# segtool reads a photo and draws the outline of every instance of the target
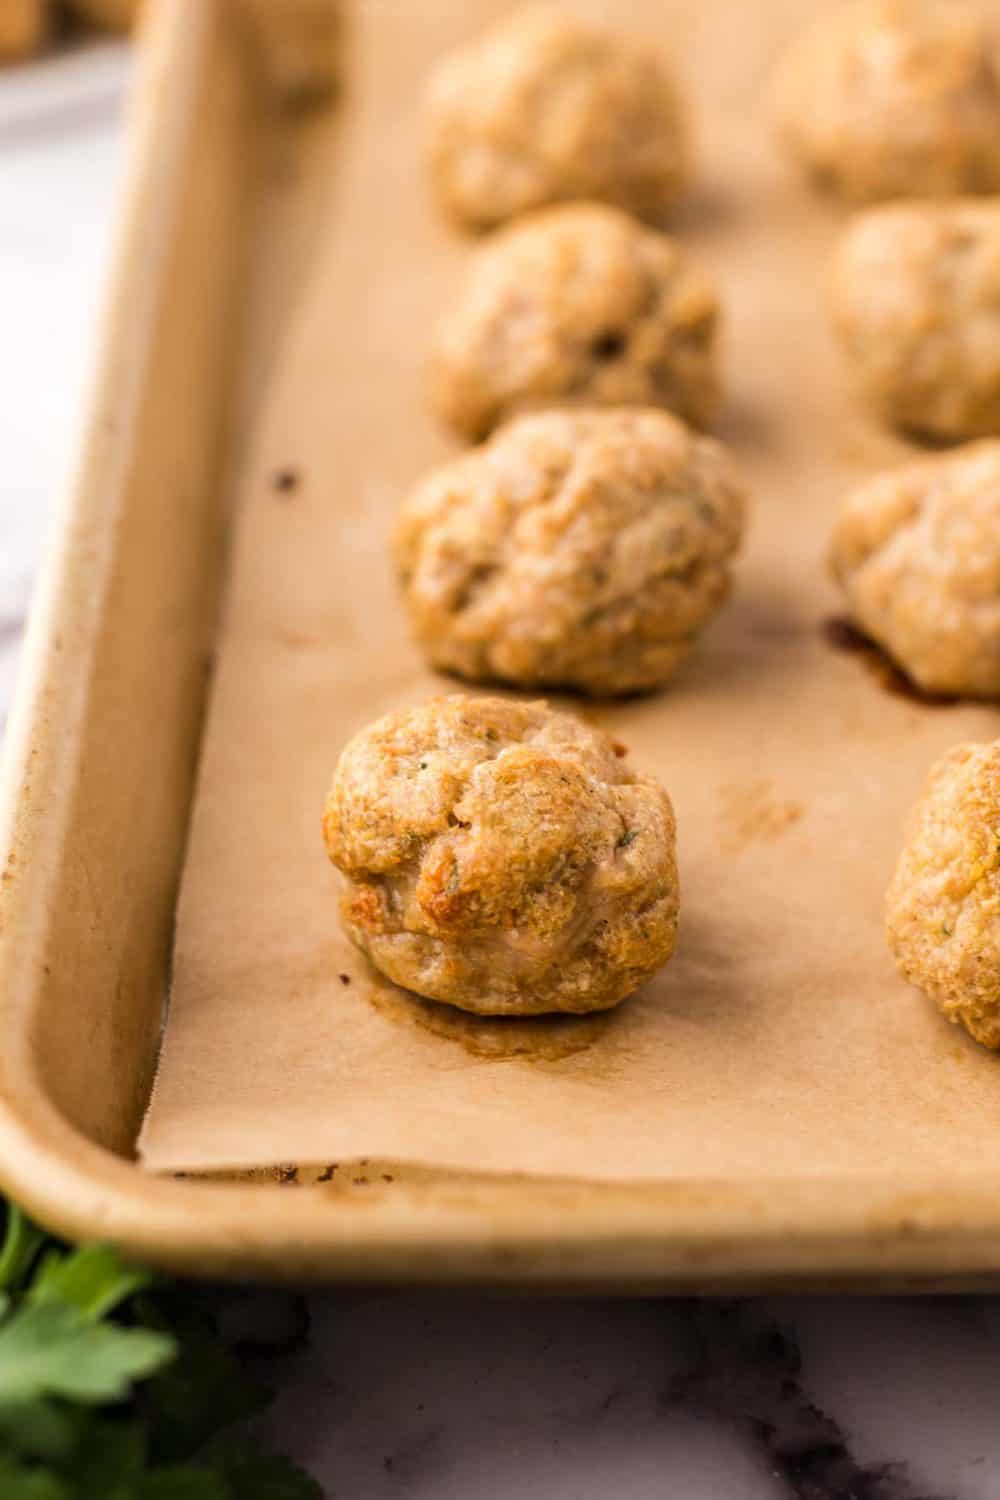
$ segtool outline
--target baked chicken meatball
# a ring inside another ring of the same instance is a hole
[[[647,228],[617,209],[591,203],[543,210],[497,232],[474,252],[463,292],[441,327],[432,368],[432,397],[439,413],[459,434],[476,442],[503,420],[526,409],[565,404],[666,406],[696,425],[705,425],[715,413],[718,396],[714,348],[718,306],[712,283],[673,239]]]
[[[697,633],[729,593],[729,563],[740,542],[744,501],[722,447],[661,410],[636,408],[554,410],[520,417],[500,429],[487,444],[443,466],[417,487],[402,507],[394,538],[397,568],[414,636],[435,666],[475,680],[579,688],[594,695],[647,689],[665,681],[692,649]]]
[[[890,945],[903,976],[933,999],[951,1022],[963,1025],[976,1040],[990,1048],[1000,1048],[1000,742],[959,744],[934,765],[922,797],[912,815],[907,839],[887,896],[887,932]]]
[[[888,205],[865,212],[846,230],[835,257],[831,290],[834,323],[864,393],[888,422],[917,435],[948,442],[1000,433],[1000,202],[959,198],[949,201]]]
[[[342,913],[352,939],[390,980],[421,995],[481,1014],[584,1013],[614,1007],[666,962],[674,949],[679,907],[674,818],[669,797],[657,782],[630,769],[613,740],[544,704],[454,695],[386,716],[357,735],[341,754],[322,824],[329,857],[347,878]]]
[[[844,590],[853,618],[924,691],[980,698],[1000,698],[1000,440],[984,440],[947,454],[920,459],[867,481],[848,498],[835,525],[830,551],[831,571]]]
[[[786,147],[818,184],[856,202],[957,193],[988,193],[1000,190],[1000,83],[991,39],[981,13],[961,0],[850,0],[842,8],[821,14],[789,49],[778,69],[775,84],[775,114]]]
[[[537,6],[516,13],[479,41],[444,58],[432,76],[428,93],[425,130],[427,160],[435,193],[446,214],[469,229],[489,228],[528,210],[561,201],[591,199],[615,204],[644,217],[657,217],[685,184],[688,161],[688,137],[684,109],[674,80],[651,47],[579,20],[553,7]]]

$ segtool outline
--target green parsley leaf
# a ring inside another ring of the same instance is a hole
[[[87,1403],[120,1400],[128,1394],[132,1380],[151,1375],[175,1355],[175,1343],[168,1335],[147,1330],[91,1324],[71,1305],[54,1302],[33,1305],[29,1302],[10,1315],[0,1327],[0,1405],[25,1402],[52,1394]]]
[[[27,1299],[33,1304],[62,1303],[75,1307],[85,1319],[96,1323],[138,1291],[150,1285],[153,1278],[147,1272],[125,1266],[111,1246],[91,1245],[67,1255],[52,1252],[44,1257],[35,1274]]]
[[[9,1289],[19,1283],[30,1269],[31,1264],[45,1240],[45,1234],[31,1223],[16,1206],[8,1203],[6,1211],[5,1231],[3,1243],[0,1247],[0,1288]]]
[[[68,1248],[50,1240],[14,1208],[0,1200],[5,1225],[0,1251],[0,1500],[323,1500],[320,1488],[289,1461],[259,1453],[244,1431],[228,1441],[218,1434],[263,1408],[270,1394],[247,1373],[220,1333],[220,1321],[233,1295],[204,1288],[174,1287],[124,1263],[109,1246]]]

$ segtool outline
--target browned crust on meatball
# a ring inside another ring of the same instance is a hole
[[[947,454],[928,457],[874,477],[849,496],[835,523],[829,557],[831,572],[844,590],[853,619],[890,654],[917,686],[928,692],[990,699],[1000,697],[1000,440],[984,440]]]
[[[744,503],[724,450],[663,411],[633,408],[542,412],[516,419],[496,433],[488,444],[438,469],[404,501],[394,536],[395,559],[413,633],[435,666],[478,681],[506,681],[526,686],[574,687],[596,695],[649,689],[666,681],[691,650],[699,632],[729,594],[729,563],[741,540]]]
[[[425,117],[425,153],[436,198],[447,216],[468,229],[489,229],[519,214],[557,202],[588,199],[614,204],[644,217],[657,217],[682,189],[688,174],[689,143],[685,112],[674,80],[651,47],[541,4],[515,13],[480,39],[443,59],[430,78]]]
[[[494,234],[473,254],[464,289],[439,330],[431,372],[431,400],[442,419],[468,440],[480,440],[505,418],[526,410],[568,404],[661,406],[702,427],[715,414],[719,396],[714,349],[719,310],[712,282],[673,239],[645,227],[621,211],[596,204],[577,204],[538,212]]]
[[[1000,341],[995,334],[1000,316],[1000,203],[977,198],[886,205],[858,215],[843,235],[834,258],[831,286],[831,308],[835,327],[864,394],[885,420],[906,431],[946,442],[1000,433]]]
[[[543,704],[453,695],[386,716],[359,734],[342,753],[324,813],[323,830],[329,857],[347,878],[342,910],[348,933],[381,971],[396,983],[427,997],[485,1014],[581,1013],[614,1007],[667,961],[674,949],[679,903],[673,810],[659,783],[630,769],[610,738]]]
[[[950,1022],[963,1025],[975,1039],[990,1048],[1000,1048],[1000,740],[989,744],[963,744],[954,748],[933,766],[925,790],[911,817],[907,840],[887,894],[887,937],[902,975],[934,1000]]]
[[[991,193],[1000,189],[1000,87],[994,43],[980,11],[957,0],[851,0],[819,16],[791,46],[777,69],[774,92],[776,122],[783,144],[818,185],[856,202],[960,193]]]

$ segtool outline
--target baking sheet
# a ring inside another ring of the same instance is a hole
[[[727,408],[719,430],[732,446],[753,496],[752,523],[732,602],[676,682],[656,698],[576,708],[629,744],[636,765],[659,772],[677,806],[682,882],[681,942],[669,968],[615,1013],[595,1019],[509,1023],[470,1020],[408,997],[379,979],[342,936],[318,822],[334,761],[345,740],[372,717],[455,686],[428,672],[406,639],[385,546],[399,496],[450,448],[425,412],[422,375],[434,317],[454,293],[469,246],[436,222],[417,165],[414,117],[432,58],[508,8],[495,0],[401,4],[364,0],[353,9],[351,77],[336,145],[306,154],[308,170],[280,189],[304,204],[325,193],[329,209],[307,283],[272,359],[240,486],[240,517],[178,919],[173,985],[160,1070],[139,1146],[142,1162],[156,1172],[379,1158],[449,1168],[616,1179],[962,1172],[1000,1144],[1000,1061],[974,1046],[896,977],[882,938],[881,905],[906,815],[932,759],[957,739],[995,737],[1000,718],[990,707],[929,707],[888,692],[857,658],[832,650],[822,627],[839,606],[821,566],[830,517],[845,488],[908,450],[869,424],[853,402],[822,311],[822,273],[839,217],[786,173],[767,132],[761,96],[777,50],[813,8],[786,0],[736,7],[727,0],[635,0],[613,7],[614,23],[659,39],[681,59],[698,112],[700,185],[670,224],[718,274],[724,299]],[[570,8],[611,18],[612,8],[581,2]]]

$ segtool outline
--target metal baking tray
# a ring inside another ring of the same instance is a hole
[[[316,189],[338,154],[335,100],[304,117],[276,105],[260,40],[243,7],[220,0],[154,0],[144,32],[130,178],[85,449],[31,622],[19,699],[8,733],[0,815],[0,1183],[44,1223],[72,1238],[111,1240],[131,1256],[185,1273],[348,1282],[457,1283],[644,1291],[806,1287],[951,1289],[996,1285],[1000,1276],[1000,1178],[996,1165],[951,1180],[863,1176],[618,1185],[412,1171],[377,1189],[319,1180],[320,1170],[249,1173],[239,1180],[159,1179],[141,1170],[133,1153],[159,1050],[177,886],[184,852],[226,555],[228,501],[245,434],[294,292],[298,254],[311,232]]]

